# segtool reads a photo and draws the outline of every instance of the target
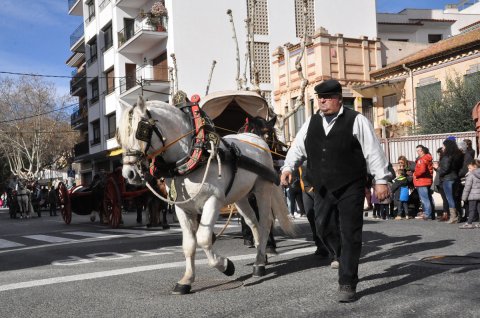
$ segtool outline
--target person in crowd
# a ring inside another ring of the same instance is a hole
[[[438,162],[433,164],[433,168],[434,167],[435,174],[432,186],[432,190],[435,192],[439,193],[442,199],[442,214],[438,219],[439,222],[445,222],[449,220],[449,208],[447,199],[444,191],[442,182],[440,180],[440,176],[437,170],[438,170]],[[443,156],[443,147],[439,147],[436,151],[440,162]]]
[[[463,163],[462,167],[459,172],[459,176],[460,182],[454,194],[454,197],[458,214],[459,221],[464,223],[467,219],[468,211],[468,201],[465,201],[462,208],[462,194],[464,187],[466,179],[466,174],[469,172],[468,167],[470,163],[474,161],[474,157],[468,150],[468,144],[464,141],[462,141],[457,144],[459,148],[463,154]]]
[[[57,195],[54,187],[53,185],[48,193],[48,198],[49,206],[50,216],[57,216]]]
[[[342,105],[342,86],[337,80],[324,80],[314,88],[318,97],[319,110],[305,122],[299,131],[287,154],[282,170],[281,181],[282,185],[287,186],[292,182],[292,171],[307,159],[307,174],[314,188],[314,204],[315,222],[317,233],[332,254],[339,258],[339,285],[338,302],[355,302],[358,279],[358,269],[362,243],[363,212],[367,174],[371,173],[376,181],[375,188],[378,199],[383,200],[389,195],[387,181],[390,176],[387,160],[370,122],[365,116]]]
[[[407,159],[404,155],[400,155],[398,159],[398,169],[405,169],[406,176],[410,190],[409,200],[408,204],[413,206],[413,208],[405,218],[411,219],[415,218],[419,214],[420,204],[420,198],[418,192],[413,183],[413,175],[416,165],[415,161],[411,161]],[[394,218],[397,215],[393,215]]]
[[[373,176],[370,174],[367,175],[365,190],[365,197],[367,205],[368,206],[364,209],[365,213],[365,216],[368,216],[368,212],[366,211],[369,211],[373,209],[372,196],[372,188]]]
[[[432,208],[432,198],[430,188],[433,182],[433,164],[432,157],[428,149],[422,145],[418,145],[416,149],[418,156],[416,163],[415,169],[413,175],[413,181],[414,185],[418,192],[423,208],[423,215],[419,216],[424,220],[436,219]]]
[[[375,189],[375,180],[373,180],[372,184],[373,188],[372,195],[372,202],[374,206],[373,209],[373,218],[376,219],[381,219],[386,220],[388,214],[389,208],[391,201],[390,196],[389,196],[383,200],[379,200],[377,197]],[[389,191],[390,193],[390,188]]]
[[[301,183],[299,172],[298,168],[293,171],[293,180],[287,190],[288,198],[290,202],[289,206],[291,217],[294,218],[305,217],[305,212],[304,205],[302,199],[302,191],[300,183]],[[298,207],[298,213],[297,210],[297,205]]]
[[[400,220],[408,218],[408,212],[409,190],[409,186],[407,178],[406,169],[398,169],[397,176],[393,181],[392,189],[391,190],[397,210],[397,214],[394,220]]]
[[[392,196],[390,196],[389,212],[388,215],[389,218],[393,218],[394,217],[395,209],[395,203]],[[391,183],[397,177],[396,172],[391,162],[389,162],[388,165],[388,171],[390,172],[391,176]],[[391,193],[391,188],[390,191]]]
[[[462,195],[462,199],[465,203],[468,199],[469,204],[468,205],[469,209],[467,222],[460,226],[460,229],[472,229],[480,227],[480,224],[473,225],[473,221],[475,216],[480,210],[480,160],[475,160],[469,164],[468,167],[469,172],[467,174],[465,185]]]
[[[307,174],[307,165],[305,160],[299,170],[302,192],[302,198],[307,218],[311,228],[313,241],[315,242],[316,248],[314,255],[320,256],[322,258],[330,258],[331,262],[330,265],[332,269],[338,269],[339,265],[338,259],[334,255],[330,254],[328,249],[326,248],[321,239],[318,235],[316,229],[315,223],[314,204],[314,189],[308,179]]]
[[[445,193],[449,207],[450,217],[447,223],[458,223],[458,217],[454,194],[459,182],[459,172],[463,165],[463,154],[456,144],[456,142],[450,139],[443,140],[443,155],[438,165],[437,171]]]
[[[472,158],[476,158],[475,151],[473,148],[472,141],[469,139],[464,139],[463,142],[467,145],[466,152],[468,152]]]

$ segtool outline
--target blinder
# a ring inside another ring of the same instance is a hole
[[[151,140],[153,133],[153,128],[154,124],[153,124],[148,120],[142,119],[144,120],[139,121],[137,127],[136,133],[135,134],[135,138],[141,141],[149,143]]]

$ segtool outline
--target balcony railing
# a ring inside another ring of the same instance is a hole
[[[87,71],[83,70],[82,71],[78,73],[74,76],[70,82],[70,93],[72,96],[76,96],[81,90],[85,90],[86,88],[86,72]]]
[[[132,88],[136,86],[140,83],[151,82],[169,82],[168,73],[168,67],[162,66],[156,66],[146,65],[141,67],[137,68],[135,74],[127,74],[126,78],[121,78],[119,82],[120,84],[120,95]]]
[[[84,35],[84,25],[85,24],[81,23],[70,36],[70,47],[73,47],[75,43],[77,43]]]
[[[99,97],[98,95],[96,96],[91,97],[88,101],[88,105],[91,106],[99,101]]]
[[[72,10],[72,9],[78,1],[79,0],[68,0],[68,9],[69,11]]]
[[[88,107],[86,102],[84,102],[78,106],[74,108],[74,110],[71,115],[71,125],[72,127],[77,125],[78,123],[87,119],[88,117]]]
[[[99,8],[101,10],[102,10],[112,1],[110,0],[104,0],[100,3]]]
[[[160,17],[160,22],[154,25],[148,23],[148,19],[146,18],[140,21],[136,21],[133,25],[125,27],[125,28],[118,32],[118,46],[120,47],[137,34],[142,31],[167,32],[168,17]]]
[[[74,153],[75,157],[90,153],[89,152],[89,148],[88,141],[84,141],[74,145]]]

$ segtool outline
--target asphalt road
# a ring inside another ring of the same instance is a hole
[[[167,230],[136,225],[133,213],[124,215],[125,224],[119,230],[89,222],[88,217],[74,215],[70,226],[65,225],[60,218],[47,216],[25,220],[11,220],[6,213],[0,212],[0,317],[386,317],[480,317],[480,229],[462,231],[456,226],[433,221],[381,221],[365,218],[364,239],[360,269],[360,282],[357,289],[359,298],[355,303],[341,304],[336,302],[337,272],[329,267],[329,262],[312,255],[315,248],[310,240],[309,229],[306,219],[295,219],[300,234],[294,238],[284,237],[279,229],[275,230],[280,254],[270,258],[266,276],[256,279],[251,277],[254,250],[243,246],[239,224],[234,220],[226,232],[215,244],[218,253],[227,256],[236,264],[236,274],[230,278],[207,266],[204,252],[198,249],[196,282],[190,295],[174,296],[169,293],[184,271],[184,265],[180,231],[177,223]],[[451,265],[434,264],[420,259],[443,255],[456,256],[448,258],[437,257],[434,261]],[[224,220],[217,224],[217,233],[222,229]]]

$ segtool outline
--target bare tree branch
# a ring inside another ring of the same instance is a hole
[[[207,86],[205,95],[208,95],[210,87],[211,81],[213,74],[214,69],[216,64],[216,62],[217,61],[213,60],[210,72]]]

